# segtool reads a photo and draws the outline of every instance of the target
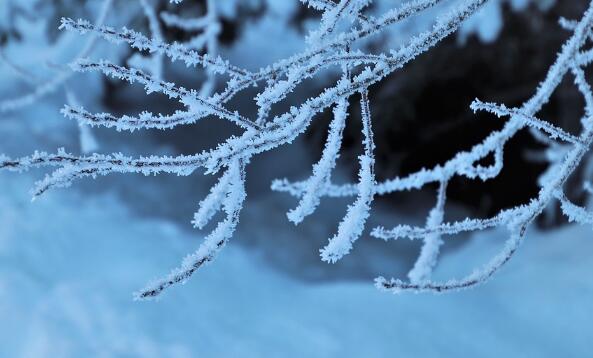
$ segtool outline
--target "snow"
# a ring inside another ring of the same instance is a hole
[[[25,194],[32,181],[16,175],[2,175],[0,185],[4,188],[0,204],[0,313],[5,323],[0,326],[0,355],[15,357],[52,356],[68,357],[87,356],[121,357],[126,356],[160,357],[221,356],[259,357],[264,356],[303,357],[478,356],[482,357],[525,356],[550,357],[588,355],[593,333],[591,329],[593,284],[590,278],[593,262],[590,257],[593,247],[589,227],[571,226],[549,233],[531,232],[521,251],[495,279],[473,290],[446,295],[382,294],[366,281],[313,283],[294,280],[277,272],[260,259],[257,253],[237,245],[229,245],[216,261],[184,286],[172,289],[160,301],[134,302],[131,295],[151,275],[158,275],[176,264],[181,256],[194,250],[201,240],[195,232],[186,232],[169,222],[135,217],[113,196],[88,196],[72,190],[55,193],[31,204]],[[459,251],[443,257],[435,274],[441,276],[460,275],[501,247],[504,232],[489,231],[478,234]],[[234,239],[239,240],[251,233],[244,224]]]

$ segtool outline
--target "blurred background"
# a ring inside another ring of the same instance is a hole
[[[192,214],[217,178],[197,173],[189,177],[116,175],[77,183],[71,189],[54,191],[31,203],[29,190],[43,171],[0,174],[0,356],[15,357],[197,357],[286,357],[499,356],[587,357],[592,340],[593,298],[591,227],[569,225],[553,205],[544,212],[518,254],[492,281],[473,290],[445,295],[391,295],[376,291],[371,281],[378,276],[405,278],[419,252],[420,243],[405,241],[387,243],[364,235],[351,254],[332,266],[321,262],[318,251],[335,230],[350,200],[324,199],[317,213],[296,228],[284,214],[296,205],[294,198],[269,190],[273,178],[304,179],[321,154],[331,115],[324,112],[295,143],[261,155],[248,167],[247,200],[236,235],[217,259],[182,287],[174,287],[158,302],[132,302],[132,292],[177,266],[182,257],[198,248],[204,233],[191,228]],[[118,28],[125,26],[149,35],[153,32],[143,3],[154,9],[164,40],[188,43],[201,51],[213,51],[240,67],[256,70],[305,49],[305,36],[319,22],[319,13],[296,0],[186,0],[177,6],[166,0],[114,0],[106,13],[104,0],[0,0],[0,152],[15,158],[39,150],[54,152],[62,146],[72,153],[191,154],[215,146],[237,130],[213,118],[167,131],[150,130],[133,133],[81,126],[59,114],[64,104],[81,105],[93,112],[135,115],[141,112],[170,113],[182,107],[159,94],[146,95],[143,88],[96,74],[73,74],[66,65],[81,56],[141,67],[158,60],[129,48],[58,29],[61,17],[84,18],[93,22],[104,12],[104,24]],[[505,122],[493,116],[473,113],[468,107],[474,97],[517,107],[531,96],[570,33],[558,26],[558,18],[579,19],[588,4],[586,0],[490,0],[460,31],[371,89],[370,97],[377,147],[377,174],[379,181],[433,166],[472,146]],[[538,192],[538,179],[548,167],[543,147],[526,131],[513,138],[505,152],[505,168],[497,179],[487,182],[456,179],[450,184],[447,218],[488,217],[504,208],[526,202]],[[463,276],[484,263],[504,245],[506,231],[490,231],[448,238],[434,278],[442,280]],[[425,190],[394,194],[375,201],[369,226],[423,223],[434,202],[434,186]],[[364,42],[369,51],[379,53],[401,46],[413,35],[430,27],[436,16],[460,1],[449,0]],[[568,77],[539,116],[571,132],[577,132],[584,103]],[[224,82],[211,82],[203,71],[167,60],[160,62],[163,78],[186,87],[209,92],[223,89]],[[359,120],[347,124],[336,182],[355,181],[358,167],[356,158],[361,151]],[[216,20],[208,44],[196,44],[202,32],[171,27],[160,14],[175,14],[183,18],[202,17],[209,11]],[[298,104],[337,79],[340,73],[329,71],[302,85],[277,110]],[[589,159],[571,179],[566,192],[575,203],[588,204],[583,185],[593,167]],[[234,99],[229,106],[253,117],[255,88]],[[376,16],[406,1],[375,0],[366,12]],[[351,100],[351,117],[358,117],[357,98]]]

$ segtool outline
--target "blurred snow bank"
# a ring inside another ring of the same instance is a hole
[[[0,315],[4,318],[0,328],[0,356],[13,357],[59,356],[64,357],[96,356],[111,357],[137,356],[148,357],[232,356],[251,357],[271,356],[296,357],[478,356],[482,357],[519,356],[555,357],[587,355],[593,336],[591,328],[593,285],[590,275],[593,270],[591,228],[573,226],[551,233],[531,233],[525,246],[505,271],[490,283],[475,290],[448,295],[387,295],[376,291],[369,283],[305,284],[274,272],[257,258],[257,253],[231,244],[213,265],[207,268],[185,286],[174,289],[158,302],[132,302],[131,294],[148,280],[176,265],[181,257],[199,245],[198,233],[187,233],[166,222],[136,218],[115,198],[108,195],[85,199],[75,190],[56,192],[32,204],[24,194],[32,182],[18,175],[5,175],[0,178],[3,193],[0,197]],[[437,274],[444,277],[465,272],[502,245],[502,233],[482,233],[460,250],[444,258]]]

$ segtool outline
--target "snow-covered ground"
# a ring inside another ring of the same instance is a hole
[[[25,193],[32,180],[13,174],[0,175],[0,302],[0,357],[73,357],[90,356],[119,357],[271,357],[275,356],[292,357],[452,357],[469,356],[492,357],[581,357],[589,355],[593,334],[591,324],[593,317],[593,270],[591,228],[572,226],[548,233],[531,232],[529,239],[505,270],[489,283],[474,290],[446,295],[395,295],[379,293],[370,282],[310,283],[295,280],[276,272],[263,262],[253,250],[230,244],[214,263],[195,276],[187,285],[173,289],[158,302],[133,302],[131,293],[142,286],[147,279],[165,272],[199,244],[199,234],[185,231],[166,221],[139,218],[123,206],[114,195],[86,197],[74,190],[56,192],[31,204]],[[500,247],[503,239],[501,233],[491,232],[474,237],[470,244],[444,258],[437,274],[441,277],[463,273]],[[232,240],[241,240],[245,230]]]

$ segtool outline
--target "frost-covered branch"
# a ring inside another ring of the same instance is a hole
[[[485,103],[476,99],[471,105],[470,108],[475,111],[486,111],[494,114],[499,117],[507,116],[522,120],[526,125],[545,132],[553,139],[560,139],[573,144],[581,143],[579,138],[574,136],[555,126],[547,122],[526,114],[515,108],[508,108],[503,105],[499,105],[491,103]]]
[[[190,111],[177,111],[170,115],[155,114],[148,112],[141,112],[138,117],[125,116],[117,117],[109,113],[92,113],[85,110],[81,107],[74,107],[67,105],[60,111],[66,118],[73,119],[91,126],[100,126],[108,128],[114,128],[119,131],[125,130],[132,131],[142,129],[170,129],[180,125],[194,124],[206,114],[200,116]]]
[[[588,215],[578,208],[567,201],[562,193],[562,188],[565,183],[589,150],[593,140],[593,118],[588,116],[583,119],[583,131],[576,141],[571,141],[572,148],[557,167],[555,172],[549,176],[540,190],[539,195],[528,204],[517,206],[495,221],[475,221],[467,223],[480,229],[483,224],[504,223],[510,232],[510,236],[501,252],[495,256],[481,268],[464,278],[441,283],[429,281],[407,283],[397,279],[388,280],[382,277],[376,279],[376,284],[380,289],[396,292],[411,290],[416,291],[423,291],[442,292],[472,287],[487,280],[505,264],[514,254],[523,240],[527,229],[534,219],[541,214],[550,201],[556,197],[560,199],[564,212],[573,220],[587,221]],[[557,59],[548,72],[546,79],[539,87],[535,95],[522,106],[520,110],[507,112],[506,107],[489,107],[496,114],[512,115],[511,119],[499,133],[508,132],[496,145],[501,146],[520,129],[533,124],[533,117],[547,101],[568,71],[575,67],[580,49],[584,44],[593,25],[593,1],[582,19],[575,28],[573,36],[567,41]],[[480,153],[486,153],[482,145],[488,142],[488,137],[482,144],[475,146],[472,152]],[[555,128],[549,129],[550,134],[559,136],[560,131]],[[401,228],[392,231],[393,236],[401,236]],[[580,89],[588,95],[585,85],[581,84]],[[467,225],[455,225],[461,231]],[[386,232],[382,229],[376,229],[378,235]],[[480,103],[474,102],[475,106],[481,107]],[[507,213],[513,213],[510,218]]]
[[[440,249],[443,243],[443,241],[438,231],[434,231],[425,235],[423,239],[423,245],[419,256],[408,276],[411,282],[416,283],[423,282],[429,280],[433,270],[436,265]],[[439,186],[435,207],[430,212],[426,221],[426,227],[429,229],[439,226],[443,221],[445,213],[446,194],[448,182],[448,178],[442,180]]]
[[[232,65],[218,57],[214,58],[207,55],[200,55],[197,51],[187,48],[180,44],[169,44],[155,39],[151,39],[135,31],[124,28],[119,32],[112,28],[107,26],[96,26],[85,20],[80,19],[76,21],[68,18],[62,18],[60,28],[85,34],[90,32],[116,44],[125,43],[134,48],[151,53],[162,53],[174,61],[179,60],[184,61],[187,66],[194,66],[198,65],[209,68],[219,74],[223,74],[227,73],[241,79],[250,79],[253,75],[248,71]]]
[[[362,235],[366,221],[370,214],[371,204],[373,200],[373,187],[375,183],[374,168],[374,145],[371,121],[370,107],[367,92],[361,92],[361,116],[363,127],[363,138],[364,154],[359,157],[360,168],[359,173],[358,196],[355,202],[348,207],[347,213],[340,223],[336,235],[330,239],[328,244],[321,251],[321,256],[323,261],[334,263],[350,252],[355,241]]]
[[[208,1],[205,15],[191,19],[165,12],[160,15],[166,26],[201,32],[187,43],[166,43],[159,29],[156,14],[148,0],[140,0],[151,31],[151,38],[127,28],[119,30],[98,23],[94,25],[85,20],[62,19],[60,28],[94,35],[115,43],[122,43],[160,59],[181,60],[188,66],[201,66],[207,77],[200,90],[184,88],[166,80],[161,68],[153,68],[146,72],[132,65],[125,67],[103,60],[78,59],[70,65],[77,72],[98,71],[108,76],[143,85],[147,93],[161,93],[185,106],[184,110],[165,115],[142,112],[137,116],[92,113],[73,103],[62,109],[64,116],[83,124],[131,131],[154,128],[163,130],[194,123],[210,114],[238,125],[241,131],[208,150],[189,156],[166,157],[156,156],[133,158],[121,154],[78,156],[61,151],[56,154],[39,153],[19,159],[0,158],[0,169],[20,171],[47,165],[56,169],[35,185],[34,196],[53,188],[67,186],[77,179],[115,173],[125,173],[190,175],[202,167],[208,175],[219,173],[219,179],[199,205],[192,222],[197,229],[204,229],[220,210],[226,216],[206,237],[204,243],[169,275],[150,284],[136,295],[140,299],[155,297],[172,285],[185,282],[199,268],[212,260],[233,235],[245,197],[246,167],[252,157],[290,143],[308,128],[319,113],[333,108],[333,115],[324,149],[310,176],[303,181],[275,180],[271,188],[298,197],[297,205],[286,214],[291,222],[298,224],[314,212],[323,197],[354,197],[335,233],[320,251],[322,261],[335,262],[349,253],[358,239],[363,236],[375,197],[395,192],[421,189],[431,184],[438,184],[435,203],[422,228],[401,224],[391,229],[379,227],[371,231],[371,236],[387,240],[402,238],[423,239],[423,247],[407,281],[379,278],[375,281],[380,289],[396,292],[411,290],[441,292],[470,287],[486,281],[511,258],[524,238],[528,227],[552,200],[558,200],[569,219],[584,223],[593,222],[587,210],[571,203],[563,195],[563,185],[587,152],[593,139],[593,95],[582,68],[593,62],[593,52],[584,48],[593,24],[593,9],[587,10],[582,20],[565,24],[573,33],[532,98],[518,108],[475,101],[470,108],[509,118],[501,129],[491,132],[485,139],[441,164],[403,176],[376,183],[374,147],[369,96],[374,86],[453,33],[485,4],[488,0],[461,0],[435,19],[431,28],[412,37],[399,48],[379,53],[364,49],[364,39],[385,31],[388,27],[440,4],[441,0],[411,0],[376,17],[363,15],[362,11],[371,2],[364,0],[307,0],[302,2],[322,12],[319,27],[308,36],[308,46],[300,52],[255,71],[249,71],[220,58],[217,53],[217,36],[220,30],[215,1]],[[484,181],[494,179],[503,170],[505,145],[525,127],[547,138],[546,146],[561,146],[553,140],[560,139],[567,155],[558,155],[553,169],[542,183],[540,193],[528,203],[509,208],[490,218],[446,222],[447,185],[455,176]],[[504,248],[480,269],[461,279],[441,283],[430,281],[445,236],[502,227],[510,232]],[[586,100],[582,134],[574,135],[557,126],[537,118],[537,114],[569,71],[574,77],[576,87]],[[349,100],[359,94],[360,98],[363,152],[359,157],[358,182],[338,185],[330,181],[340,153],[344,128],[349,117]],[[333,78],[321,91],[299,102],[293,96],[294,90],[308,80],[336,67],[343,72],[339,79]],[[249,87],[256,88],[253,98],[257,113],[229,110],[228,102]],[[284,112],[275,110],[274,106],[292,99],[292,107]],[[491,157],[494,163],[485,167],[479,163]],[[217,81],[225,86],[216,94]]]
[[[4,156],[0,157],[0,169],[22,172],[30,169],[49,166],[59,168],[37,183],[32,193],[35,198],[53,188],[70,186],[75,180],[90,176],[94,178],[114,173],[137,173],[147,175],[154,175],[164,173],[171,173],[185,176],[189,175],[202,165],[205,159],[203,155],[179,156],[175,157],[159,156],[151,156],[134,158],[118,153],[107,155],[95,154],[88,156],[78,156],[70,154],[61,149],[57,153],[53,154],[42,152],[36,152],[31,156],[14,159]]]
[[[245,186],[245,181],[244,162],[239,160],[231,164],[223,178],[226,182],[225,188],[226,194],[222,197],[218,195],[218,201],[227,217],[204,239],[204,242],[195,253],[186,257],[180,267],[174,270],[167,276],[150,283],[142,290],[135,294],[136,299],[147,299],[156,297],[167,288],[178,283],[183,283],[197,270],[204,265],[212,261],[217,253],[223,248],[232,235],[238,223],[240,211],[246,197]],[[213,200],[210,196],[204,200]]]
[[[593,214],[584,208],[575,204],[568,200],[563,192],[559,191],[555,195],[560,202],[563,213],[568,218],[570,222],[576,222],[582,224],[593,225]]]
[[[287,216],[290,221],[296,224],[302,222],[305,217],[313,213],[319,204],[320,200],[321,187],[330,181],[332,170],[335,168],[342,141],[342,135],[348,113],[348,100],[342,99],[333,110],[334,118],[331,123],[327,140],[320,161],[314,165],[312,176],[308,179],[306,188],[299,202],[297,207],[288,212]]]
[[[256,128],[259,126],[236,112],[232,112],[211,101],[199,97],[195,91],[186,89],[182,87],[177,87],[172,83],[163,81],[149,75],[137,69],[131,69],[116,65],[104,60],[94,62],[84,59],[80,59],[71,65],[72,69],[79,72],[100,71],[109,76],[127,81],[131,83],[137,82],[144,85],[147,93],[157,92],[162,93],[173,99],[177,99],[196,113],[212,114],[235,123],[244,128]]]

